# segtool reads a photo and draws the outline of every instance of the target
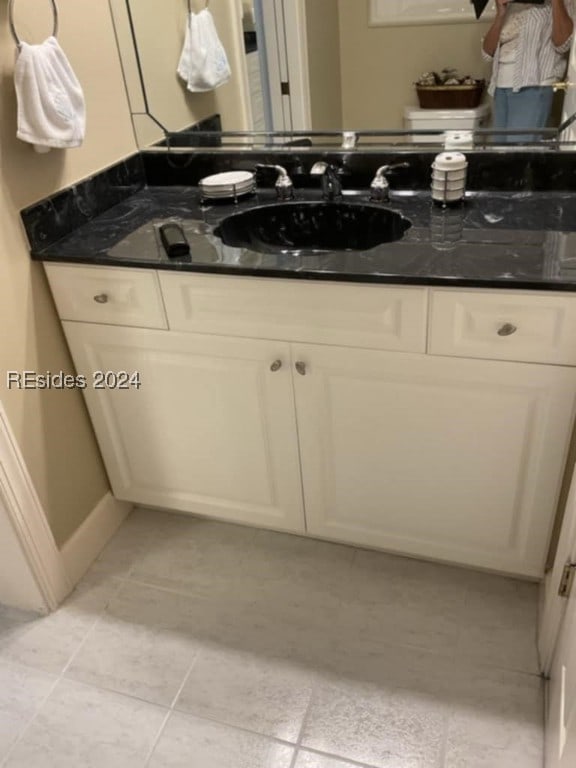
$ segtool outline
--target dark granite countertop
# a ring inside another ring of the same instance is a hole
[[[275,203],[274,191],[265,191],[236,205],[218,204],[202,208],[197,188],[171,186],[142,189],[51,245],[33,247],[32,255],[35,260],[237,275],[307,279],[520,289],[576,291],[576,192],[505,192],[469,193],[463,206],[443,209],[432,204],[429,192],[396,193],[386,207],[401,213],[413,223],[402,240],[362,252],[304,253],[263,254],[223,245],[211,232],[224,217],[256,205]],[[190,258],[169,260],[161,247],[156,228],[168,220],[177,220],[183,227],[190,242],[192,254]],[[318,190],[308,190],[299,195],[307,199],[321,199]],[[346,199],[364,201],[368,198],[364,192]]]

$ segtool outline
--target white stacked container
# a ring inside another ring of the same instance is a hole
[[[436,156],[435,160],[432,166],[432,197],[435,202],[444,205],[457,203],[463,199],[466,191],[466,186],[468,162],[464,154],[457,152],[445,152]]]

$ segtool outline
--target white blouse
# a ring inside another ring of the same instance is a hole
[[[551,40],[552,28],[552,10],[549,4],[538,6],[521,3],[513,3],[509,8],[498,46],[492,57],[482,49],[483,59],[493,61],[492,75],[489,91],[492,95],[497,87],[510,87],[517,91],[524,87],[550,84],[564,77],[566,66],[566,54],[571,48],[573,35],[561,46],[555,46]],[[575,13],[573,0],[565,0],[567,10],[574,19]]]
[[[518,55],[518,50],[521,31],[523,23],[523,17],[529,9],[530,5],[522,3],[513,3],[508,8],[501,34],[499,42],[498,69],[496,86],[500,88],[513,88],[514,84],[515,63]]]

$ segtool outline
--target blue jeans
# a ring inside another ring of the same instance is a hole
[[[494,129],[514,130],[525,129],[538,129],[547,127],[553,99],[553,87],[539,86],[537,87],[526,87],[514,92],[512,88],[496,88],[493,105],[494,109],[493,124]],[[536,141],[544,137],[532,134],[516,134],[512,136],[499,135],[493,138],[500,143],[508,143]]]

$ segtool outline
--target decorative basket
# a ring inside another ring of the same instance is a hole
[[[426,109],[470,109],[478,107],[481,102],[484,91],[485,85],[484,81],[480,81],[475,85],[452,85],[448,86],[442,85],[426,86],[416,85],[420,107]]]

